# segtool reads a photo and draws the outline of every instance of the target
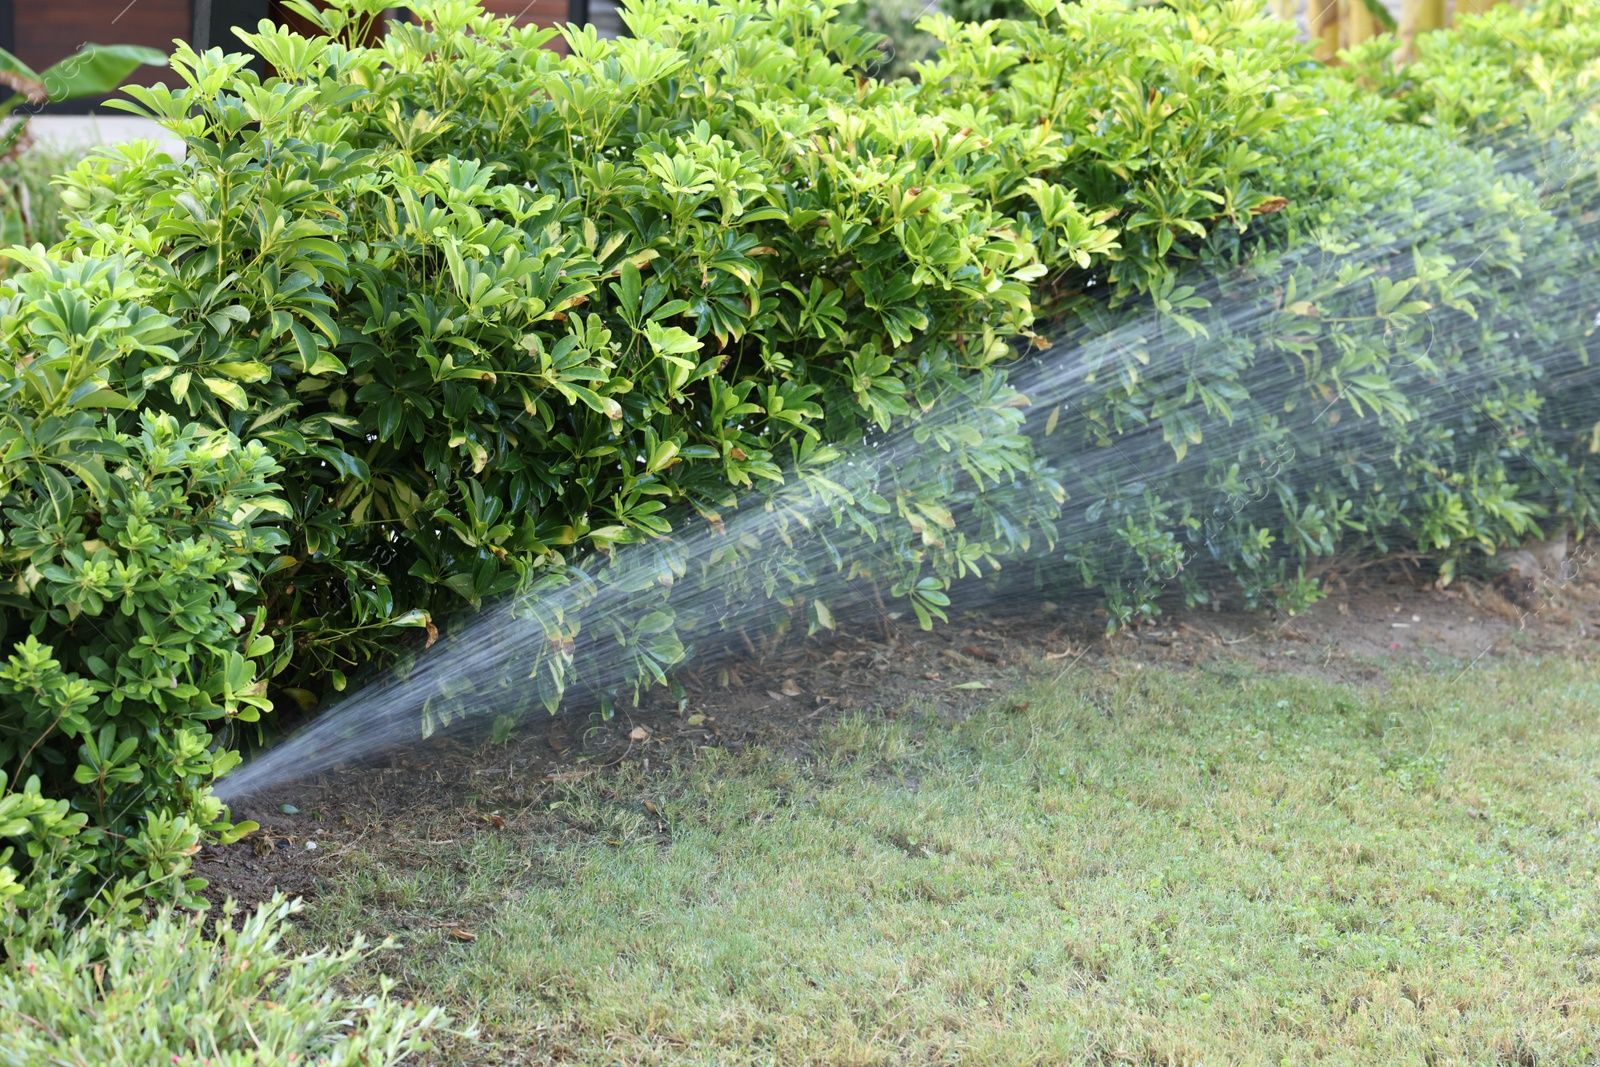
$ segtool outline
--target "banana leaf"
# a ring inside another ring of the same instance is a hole
[[[76,53],[54,64],[41,73],[35,72],[8,51],[0,48],[0,85],[12,89],[12,95],[0,104],[0,122],[10,115],[20,104],[41,105],[100,95],[113,91],[140,65],[165,66],[168,59],[159,50],[143,46],[86,44]],[[0,159],[7,158],[16,148],[26,129],[26,118],[8,123],[0,134]]]
[[[1362,4],[1380,26],[1388,32],[1397,32],[1397,24],[1394,17],[1381,0],[1355,0]]]

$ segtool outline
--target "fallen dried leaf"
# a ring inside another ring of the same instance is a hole
[[[647,811],[653,815],[659,816],[660,812],[656,805],[652,801],[646,800],[643,805]]]
[[[550,748],[559,753],[567,750],[570,746],[570,742],[564,734],[553,732],[547,736],[547,742]]]
[[[641,725],[633,728],[629,735],[629,739],[633,741],[643,741],[648,740],[651,736],[651,730]]]
[[[766,691],[768,696],[774,700],[779,701],[787,699],[787,697],[783,693],[770,689]]]
[[[502,830],[506,828],[506,820],[497,813],[491,813],[483,816],[484,820],[490,824],[493,828]]]
[[[801,695],[802,691],[798,685],[791,679],[787,679],[782,683],[781,692],[786,696],[792,697]]]
[[[448,936],[455,940],[463,942],[472,942],[477,939],[477,935],[461,928],[455,928],[450,930]]]
[[[698,713],[687,716],[686,723],[691,726],[696,726],[700,725],[706,721],[706,716]]]

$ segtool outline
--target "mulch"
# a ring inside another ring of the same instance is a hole
[[[1031,595],[1008,595],[954,614],[951,622],[928,633],[877,613],[843,623],[835,631],[725,648],[682,671],[685,701],[658,689],[605,722],[590,708],[570,708],[551,718],[530,720],[501,745],[473,733],[434,738],[267,791],[234,805],[234,818],[259,821],[262,829],[234,845],[208,845],[197,858],[197,874],[209,881],[207,896],[252,905],[277,893],[313,897],[349,848],[409,847],[403,828],[416,822],[460,836],[489,831],[574,780],[634,762],[648,769],[695,759],[706,747],[738,752],[757,747],[777,758],[807,760],[822,726],[845,713],[892,716],[914,709],[956,721],[996,702],[1031,678],[1155,665],[1174,670],[1253,668],[1307,674],[1356,686],[1380,682],[1389,664],[1488,663],[1508,655],[1557,654],[1591,657],[1600,649],[1600,585],[1583,575],[1539,611],[1520,607],[1490,583],[1464,582],[1441,592],[1401,567],[1363,571],[1363,580],[1293,618],[1267,612],[1195,610],[1174,602],[1152,623],[1107,637],[1104,618],[1087,605],[1059,605]]]

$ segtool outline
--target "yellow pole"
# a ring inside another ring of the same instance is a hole
[[[1339,47],[1339,13],[1338,0],[1308,0],[1307,17],[1314,58],[1323,63],[1328,63],[1334,60]]]
[[[1379,26],[1363,0],[1341,0],[1340,21],[1340,47],[1346,49],[1351,48],[1377,35],[1379,31]]]
[[[1501,0],[1457,0],[1456,7],[1457,16],[1465,14],[1481,14],[1488,11],[1498,4]]]
[[[1402,41],[1401,56],[1407,60],[1415,58],[1416,53],[1414,43],[1416,35],[1445,27],[1445,0],[1403,0],[1401,17],[1399,21],[1399,35]]]

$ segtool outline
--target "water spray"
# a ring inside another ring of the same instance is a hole
[[[1114,625],[1138,621],[1168,589],[1204,602],[1229,575],[1245,606],[1302,605],[1318,594],[1296,562],[1330,555],[1347,535],[1382,553],[1407,507],[1425,514],[1434,459],[1440,480],[1517,476],[1580,518],[1597,486],[1577,443],[1595,421],[1600,375],[1561,327],[1600,313],[1571,242],[1532,247],[1521,264],[1497,262],[1495,248],[1516,248],[1519,225],[1538,210],[1461,220],[1476,187],[1443,187],[1418,200],[1368,206],[1370,239],[1358,247],[1316,228],[1285,249],[1238,243],[1236,270],[1192,273],[1155,294],[1155,308],[1111,310],[1101,306],[1041,329],[1049,346],[1021,353],[1009,368],[973,375],[966,394],[843,452],[822,445],[793,463],[785,484],[684,524],[675,535],[549,569],[523,591],[451,624],[436,645],[384,671],[216,786],[229,802],[335,767],[454,723],[509,723],[535,705],[553,710],[574,684],[598,695],[667,679],[674,666],[735,630],[771,626],[803,602],[811,628],[832,626],[832,604],[860,596],[861,581],[885,581],[927,621],[940,614],[952,579],[994,580],[1000,567],[1096,575]],[[1545,314],[1548,336],[1496,337],[1463,303],[1486,284],[1504,285]],[[1499,147],[1501,175],[1532,174],[1547,146]],[[1503,501],[1506,534],[1533,529],[1538,509],[1511,493]],[[1034,461],[1025,467],[983,442],[1026,433]],[[1559,440],[1520,436],[1515,427],[1536,401]],[[886,537],[865,517],[892,511],[900,520],[898,539]],[[1450,530],[1432,530],[1430,547],[1450,547]],[[1571,160],[1552,180],[1567,181],[1584,160]],[[1418,499],[1385,502],[1399,484]],[[980,602],[985,587],[968,583],[961,592]],[[1439,247],[1442,232],[1459,233],[1455,248]],[[1592,223],[1573,238],[1592,244]]]

